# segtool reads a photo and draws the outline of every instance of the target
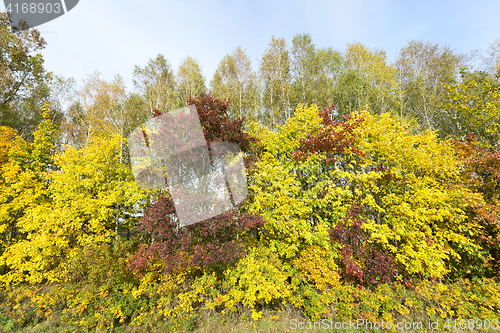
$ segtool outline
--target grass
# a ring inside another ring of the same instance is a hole
[[[423,319],[424,330],[412,329],[395,330],[383,329],[329,329],[316,327],[316,329],[300,329],[295,325],[290,324],[292,319],[296,319],[295,323],[302,322],[306,323],[309,320],[302,316],[299,310],[289,308],[281,311],[263,311],[263,316],[260,320],[256,321],[250,318],[250,311],[237,314],[235,313],[217,313],[210,311],[200,311],[200,313],[183,322],[179,322],[179,327],[174,331],[179,332],[206,333],[225,332],[237,333],[256,332],[273,332],[280,333],[303,332],[311,333],[320,332],[347,332],[351,333],[372,332],[443,332],[442,326],[439,330],[425,329],[427,322]],[[24,332],[29,333],[41,333],[88,332],[86,329],[67,324],[61,324],[58,317],[22,328],[14,329],[14,323],[10,322],[4,317],[0,316],[0,331],[16,333]],[[94,332],[152,333],[173,332],[172,325],[173,321],[157,321],[141,327],[121,326],[105,330],[96,329]],[[468,330],[452,329],[447,332],[455,333],[470,332],[498,332],[498,330]]]

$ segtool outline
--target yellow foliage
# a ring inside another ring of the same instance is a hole
[[[9,127],[4,126],[0,126],[0,166],[7,162],[10,148],[13,146],[14,142],[15,134],[15,130]]]
[[[291,286],[286,284],[286,275],[277,259],[265,249],[252,249],[249,255],[239,261],[234,269],[228,269],[225,273],[226,278],[224,282],[224,287],[228,289],[228,293],[224,295],[220,295],[221,303],[228,309],[232,311],[236,310],[236,305],[240,304],[253,309],[257,304],[264,305],[279,299],[285,300],[292,294],[292,290]]]
[[[261,137],[263,150],[250,182],[250,188],[254,195],[248,211],[265,218],[263,241],[269,249],[284,261],[293,260],[304,247],[315,245],[330,253],[337,247],[329,241],[329,231],[339,223],[349,224],[349,219],[344,221],[348,208],[355,204],[363,207],[363,229],[370,234],[369,242],[376,243],[395,258],[395,263],[402,268],[405,274],[426,277],[443,277],[449,270],[448,263],[450,259],[460,260],[454,246],[473,252],[478,251],[479,247],[474,240],[479,231],[479,224],[468,218],[467,211],[474,203],[481,200],[480,196],[458,185],[460,165],[450,141],[439,140],[435,132],[429,131],[414,133],[411,127],[385,113],[380,116],[373,116],[366,109],[354,114],[346,123],[352,125],[362,119],[362,123],[351,131],[342,133],[344,141],[353,138],[353,142],[363,154],[354,154],[350,149],[344,154],[337,154],[335,164],[327,161],[323,153],[314,153],[306,159],[298,161],[292,158],[293,152],[301,145],[301,140],[315,134],[322,127],[317,106],[298,106],[294,117],[275,133],[255,125],[250,125],[250,133]],[[339,133],[341,127],[335,127],[334,132]]]
[[[109,242],[115,234],[119,218],[126,213],[130,214],[138,207],[137,203],[146,198],[147,192],[139,188],[133,180],[128,166],[123,161],[120,151],[122,143],[118,135],[108,139],[97,139],[82,149],[70,148],[54,157],[57,168],[41,174],[46,178],[37,183],[31,180],[31,198],[46,196],[46,200],[27,205],[24,215],[17,219],[17,227],[27,237],[9,246],[1,257],[1,261],[12,269],[1,278],[5,283],[16,283],[24,281],[35,283],[45,281],[61,281],[64,277],[64,262],[74,256],[73,251],[79,251],[80,246]],[[23,188],[21,199],[26,197],[28,191]],[[29,175],[28,170],[23,175]],[[27,180],[20,183],[27,184]]]
[[[316,245],[306,247],[301,253],[298,258],[293,261],[293,265],[301,271],[311,283],[315,285],[318,290],[323,291],[328,287],[338,286],[340,280],[339,269],[333,257],[327,251]]]
[[[44,104],[43,120],[34,134],[34,143],[28,143],[11,129],[2,127],[0,137],[0,156],[2,160],[0,167],[0,251],[4,251],[6,247],[12,246],[26,237],[18,224],[19,220],[25,217],[26,213],[32,208],[42,204],[49,200],[48,183],[48,172],[52,163],[51,155],[54,147],[53,143],[55,132],[54,126],[48,117],[50,110],[48,104]]]

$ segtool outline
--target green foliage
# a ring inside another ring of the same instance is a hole
[[[178,106],[181,107],[185,105],[189,98],[198,96],[204,93],[206,89],[205,84],[205,80],[201,72],[201,68],[198,62],[194,59],[188,56],[182,63],[179,67],[177,75],[177,82]]]
[[[291,86],[291,73],[289,52],[286,46],[286,41],[282,38],[276,38],[272,37],[268,47],[265,51],[260,64],[260,76],[262,81],[263,89],[262,103],[266,111],[260,120],[265,124],[271,127],[275,127],[284,123],[291,115],[293,111],[293,107],[290,102]]]
[[[293,107],[299,104],[313,103],[322,106],[330,105],[334,103],[339,104],[335,91],[340,91],[336,85],[336,76],[340,70],[342,59],[341,53],[330,48],[317,49],[313,43],[311,36],[308,34],[296,34],[292,41],[291,53],[292,57],[291,62],[291,70],[293,82],[291,90],[291,105]]]
[[[461,251],[461,255],[468,263],[455,272],[455,277],[489,277],[498,276],[500,265],[500,222],[499,218],[500,212],[500,155],[499,151],[479,142],[477,136],[469,134],[465,141],[455,141],[454,145],[458,153],[458,157],[463,164],[461,171],[460,183],[470,189],[479,193],[482,197],[484,201],[477,202],[469,211],[470,217],[478,222],[481,227],[478,237],[478,241],[482,248],[480,251],[469,253],[465,251]]]
[[[471,204],[480,201],[480,197],[463,187],[455,185],[459,177],[460,164],[455,157],[450,142],[438,140],[435,133],[428,131],[418,134],[412,134],[411,129],[403,126],[385,113],[379,120],[368,116],[364,129],[362,147],[368,158],[357,169],[359,182],[356,190],[361,194],[360,203],[368,208],[369,214],[365,229],[369,230],[373,240],[381,243],[389,251],[396,254],[396,262],[403,266],[408,274],[416,274],[422,277],[440,277],[454,267],[448,267],[448,259],[459,259],[455,250],[459,246],[472,252],[480,250],[473,237],[478,233],[478,223],[469,219],[466,213]]]
[[[163,112],[174,109],[177,104],[175,88],[175,78],[169,62],[163,55],[159,54],[155,59],[150,59],[147,65],[143,69],[139,66],[135,66],[134,71],[134,78],[133,82],[135,87],[140,93],[147,104],[149,113],[151,114],[155,108]]]
[[[394,65],[386,63],[386,55],[384,51],[380,50],[370,50],[361,44],[355,43],[348,46],[344,56],[342,70],[340,71],[335,90],[333,94],[333,103],[337,105],[341,114],[347,115],[362,108],[367,105],[371,111],[377,114],[385,112],[392,112],[397,113],[400,106],[400,94],[396,68]]]
[[[256,74],[252,69],[250,60],[242,48],[238,47],[232,54],[226,56],[219,64],[211,83],[212,92],[215,97],[223,101],[227,100],[231,101],[228,108],[228,115],[232,118],[246,117],[255,121],[259,105],[259,89]]]
[[[126,97],[125,86],[123,81],[118,75],[110,82],[100,79],[100,73],[96,72],[86,78],[83,88],[76,92],[76,101],[70,108],[66,119],[65,130],[64,134],[72,145],[77,146],[83,146],[88,144],[90,140],[96,137],[107,137],[118,134],[123,137],[132,130],[131,123],[134,117],[130,114],[134,109],[125,109],[124,105]]]
[[[410,115],[418,120],[420,127],[426,129],[434,129],[441,128],[442,122],[440,109],[442,104],[447,100],[447,92],[446,85],[452,85],[458,80],[458,72],[462,65],[464,56],[456,54],[448,47],[443,47],[433,43],[420,41],[410,41],[406,47],[401,50],[398,58],[395,64],[398,74],[398,78],[402,92],[401,111],[401,115]]]
[[[46,43],[37,29],[28,29],[15,33],[11,30],[8,12],[1,12],[0,17],[0,48],[2,56],[0,62],[0,84],[2,88],[0,95],[0,125],[15,128],[22,137],[31,141],[33,132],[39,123],[43,120],[41,115],[38,111],[42,108],[43,101],[48,98],[47,86],[50,76],[44,69],[42,55],[38,52],[45,48]]]
[[[88,283],[99,286],[106,285],[111,287],[125,283],[131,283],[138,284],[138,280],[130,270],[126,269],[127,259],[130,255],[131,251],[134,247],[132,242],[119,239],[109,244],[104,243],[87,245],[80,247],[73,257],[68,262],[64,264],[66,282],[73,283]]]
[[[91,285],[54,284],[35,288],[31,286],[16,286],[2,291],[0,307],[0,323],[3,329],[20,329],[30,327],[44,321],[70,326],[72,330],[125,331],[127,326],[159,331],[180,332],[206,325],[206,322],[201,322],[198,313],[203,313],[199,303],[217,301],[210,294],[214,287],[211,276],[198,279],[174,302],[171,298],[168,286],[178,285],[175,281],[149,282],[149,287],[124,284],[113,287],[102,287]],[[286,311],[284,307],[280,307],[271,318],[275,320],[285,316],[285,321],[270,326],[279,328],[290,324],[290,317],[307,321],[323,318],[335,321],[347,321],[359,318],[372,321],[397,322],[413,322],[420,321],[424,323],[439,320],[441,331],[446,320],[456,320],[457,325],[463,320],[473,319],[475,320],[496,319],[500,306],[500,287],[497,282],[486,279],[476,279],[471,281],[464,279],[451,284],[434,283],[426,281],[420,282],[411,288],[406,288],[399,284],[383,284],[373,289],[362,289],[347,285],[338,286],[332,289],[330,297],[335,305],[326,307],[322,317],[304,316],[299,312]],[[269,310],[255,311],[253,323],[260,327],[267,318]],[[206,311],[211,318],[232,318],[231,313]],[[236,314],[240,317],[245,316],[250,320],[249,311],[243,309]],[[199,304],[194,308],[189,308],[189,304]],[[265,315],[266,319],[259,319]]]
[[[446,117],[448,127],[442,126],[441,131],[443,136],[451,136],[457,139],[465,139],[468,133],[472,132],[479,136],[480,140],[489,144],[494,147],[499,147],[500,143],[500,83],[497,78],[484,72],[478,72],[470,73],[464,70],[461,71],[462,81],[459,85],[446,85],[449,97],[447,101],[443,106],[443,113]]]

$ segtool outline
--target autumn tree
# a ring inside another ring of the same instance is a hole
[[[442,47],[437,44],[419,41],[410,41],[408,45],[400,51],[399,56],[396,61],[397,73],[404,96],[401,107],[404,113],[412,116],[419,120],[419,122],[423,128],[435,129],[440,127],[440,119],[441,115],[440,108],[441,104],[445,102],[447,98],[447,90],[445,85],[451,85],[456,82],[461,64],[462,56],[456,54],[448,47]]]
[[[318,246],[332,258],[340,257],[345,279],[357,283],[366,283],[388,272],[394,278],[439,278],[460,268],[460,251],[475,253],[481,249],[474,238],[479,232],[477,222],[469,218],[468,211],[480,198],[465,187],[458,185],[460,162],[456,159],[450,142],[440,142],[433,131],[415,134],[409,125],[395,119],[387,113],[375,117],[367,111],[353,114],[342,121],[334,121],[329,117],[330,110],[319,112],[316,106],[297,108],[295,116],[291,118],[276,133],[257,125],[251,128],[251,133],[259,137],[263,150],[251,181],[251,188],[254,196],[248,211],[264,218],[263,245],[285,262],[298,257],[311,246]]]
[[[44,121],[40,123],[37,130],[34,134],[34,143],[27,142],[13,130],[2,126],[2,162],[0,172],[0,214],[1,252],[30,236],[20,225],[20,221],[25,218],[31,208],[49,201],[48,182],[48,173],[55,168],[53,159],[54,145],[56,134],[55,127],[51,120],[51,111],[47,103],[45,104],[42,113]]]
[[[48,99],[47,81],[50,76],[45,70],[43,63],[43,58],[40,51],[44,49],[46,43],[37,29],[29,29],[14,33],[11,28],[8,13],[2,12],[0,16],[0,52],[2,56],[0,63],[0,125],[15,128],[22,137],[31,141],[33,140],[32,134],[43,119],[41,112],[43,101]]]
[[[483,56],[483,60],[486,66],[489,73],[494,75],[495,74],[500,74],[500,38],[494,41],[489,47],[486,53],[487,54]]]
[[[290,98],[291,96],[291,71],[290,56],[284,39],[272,37],[268,47],[263,54],[260,66],[260,76],[263,87],[263,98],[262,102],[264,109],[264,114],[261,120],[266,124],[272,127],[282,124],[291,116],[293,111]]]
[[[246,254],[245,243],[255,239],[262,224],[262,219],[245,212],[236,207],[232,210],[207,220],[179,228],[176,219],[174,203],[169,192],[159,195],[146,211],[138,226],[146,240],[151,240],[146,244],[142,244],[136,254],[130,261],[130,268],[141,274],[160,268],[167,274],[188,267],[194,270],[203,269],[214,270],[221,274],[220,268],[235,262]],[[215,99],[208,93],[202,96],[189,99],[188,104],[194,104],[198,113],[206,141],[211,142],[230,142],[238,144],[243,151],[249,151],[251,143],[255,141],[253,137],[242,131],[243,118],[230,119],[227,114],[228,103]]]
[[[492,277],[497,276],[500,269],[500,167],[500,152],[497,147],[493,148],[481,142],[476,134],[470,133],[463,139],[454,141],[454,145],[462,164],[460,181],[462,185],[480,194],[483,200],[476,203],[469,211],[470,216],[480,225],[480,232],[477,239],[482,248],[473,253],[461,250],[462,261],[468,263],[455,272],[454,278],[481,276]]]
[[[500,82],[493,76],[485,72],[475,72],[471,73],[465,70],[461,70],[461,84],[450,85],[446,85],[448,99],[442,106],[442,115],[440,130],[442,136],[449,136],[459,139],[464,140],[467,136],[469,132],[473,132],[484,142],[494,147],[498,147],[500,143]]]
[[[177,103],[175,77],[170,64],[166,58],[160,54],[154,59],[150,59],[147,65],[142,68],[139,66],[135,66],[133,74],[134,74],[133,84],[138,93],[144,98],[148,106],[150,114],[155,109],[166,111],[173,109]]]
[[[334,93],[336,81],[339,74],[341,62],[341,54],[329,48],[323,49],[316,49],[309,34],[296,34],[292,40],[291,57],[291,69],[293,84],[292,83],[291,102],[292,106],[299,104],[313,103],[325,107],[335,103]]]
[[[18,233],[24,236],[8,246],[0,258],[0,262],[7,269],[1,280],[7,283],[55,281],[63,281],[66,275],[65,265],[85,247],[109,243],[118,236],[118,232],[132,228],[141,207],[147,200],[148,193],[136,185],[130,170],[130,166],[122,156],[122,148],[125,144],[118,134],[107,138],[93,137],[83,148],[67,147],[65,151],[52,156],[48,154],[49,144],[43,136],[36,142],[31,154],[33,160],[30,165],[39,166],[34,173],[35,177],[26,171],[21,175],[17,176],[19,180],[14,183],[10,181],[12,190],[4,194],[14,196],[14,200],[5,200],[2,205],[2,217],[16,218],[15,223]],[[54,165],[42,172],[41,166],[51,160]],[[22,208],[22,214],[18,213]],[[5,172],[9,171],[4,167]]]
[[[376,113],[390,112],[396,109],[397,100],[399,93],[395,67],[386,63],[386,55],[384,51],[375,49],[373,51],[359,43],[348,45],[344,58],[343,70],[335,90],[336,103],[341,114],[348,114],[353,111],[358,110],[366,105]]]
[[[194,59],[190,57],[186,57],[180,65],[176,76],[177,90],[178,99],[179,101],[177,106],[182,106],[186,105],[187,101],[190,97],[195,97],[201,95],[206,89],[205,84],[205,80],[201,72],[201,68],[198,62]]]
[[[8,162],[9,158],[9,151],[10,149],[13,145],[16,134],[15,130],[9,127],[4,126],[0,126],[0,166]]]
[[[333,48],[322,48],[316,50],[316,64],[314,68],[316,72],[314,76],[314,85],[312,99],[306,102],[310,104],[315,104],[322,107],[326,107],[334,104],[338,104],[338,101],[335,96],[336,87],[339,79],[342,60],[342,56],[340,52],[332,49]]]
[[[129,135],[131,131],[140,126],[145,122],[151,117],[151,113],[146,101],[144,99],[139,93],[133,92],[128,94],[126,98],[123,102],[123,107],[127,116],[128,129],[124,135],[127,136]]]
[[[65,133],[70,139],[70,141],[78,145],[84,145],[88,144],[91,138],[97,136],[104,137],[119,133],[123,138],[131,128],[131,124],[129,115],[123,105],[127,97],[125,86],[121,77],[117,76],[111,82],[101,79],[99,73],[96,72],[88,77],[84,82],[84,87],[76,91],[76,102],[69,109],[67,116],[67,123],[65,127]]]
[[[312,96],[314,89],[314,80],[316,73],[315,69],[317,69],[315,44],[314,46],[311,36],[308,34],[298,34],[293,37],[291,50],[292,58],[291,62],[292,64],[293,82],[294,80],[293,90],[294,100],[298,102],[293,104],[312,102]]]
[[[242,48],[238,47],[232,54],[226,55],[219,64],[217,69],[211,82],[211,91],[214,96],[221,100],[227,100],[231,101],[228,107],[228,116],[235,118],[246,117],[250,119],[255,119],[259,110],[259,88],[256,74],[252,69],[250,60]]]

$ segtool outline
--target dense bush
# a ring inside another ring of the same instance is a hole
[[[151,244],[141,244],[137,252],[129,263],[129,267],[142,275],[147,272],[162,269],[165,274],[185,268],[199,269],[206,272],[217,270],[220,274],[224,267],[235,262],[246,254],[244,240],[255,240],[263,223],[262,219],[247,213],[239,215],[234,211],[230,211],[211,219],[184,227],[180,229],[174,219],[175,210],[172,199],[161,195],[156,202],[146,211],[144,217],[139,221],[138,229],[151,238]]]
[[[460,180],[463,185],[481,194],[483,200],[474,204],[469,211],[470,218],[476,220],[479,226],[478,242],[482,248],[476,254],[461,250],[460,254],[466,264],[453,275],[455,278],[466,277],[471,278],[480,276],[491,277],[498,277],[500,270],[500,151],[480,143],[475,134],[470,133],[464,141],[453,141],[458,154],[458,158],[462,161],[461,176]]]
[[[177,226],[174,203],[170,195],[160,194],[147,210],[136,228],[152,243],[141,245],[137,253],[130,261],[130,268],[139,273],[143,274],[148,271],[163,269],[166,274],[185,268],[199,269],[206,272],[214,270],[221,274],[226,266],[234,263],[246,254],[245,242],[255,240],[263,223],[262,218],[240,211],[239,207],[208,220],[181,228]],[[196,98],[192,98],[187,102],[196,106],[208,148],[210,142],[229,142],[238,144],[243,152],[250,152],[251,144],[256,142],[256,138],[242,131],[243,118],[232,120],[227,115],[227,103],[214,99],[208,93]],[[248,167],[255,157],[246,154],[245,160]],[[157,111],[153,116],[157,116],[162,113]]]
[[[50,182],[40,181],[40,201],[23,206],[22,232],[51,225],[47,233],[19,237],[4,253],[4,263],[8,265],[4,282],[39,281],[51,277],[55,283],[38,289],[29,284],[5,287],[2,312],[7,325],[21,327],[58,316],[60,321],[88,329],[106,329],[123,325],[152,325],[160,320],[168,320],[168,330],[185,329],[183,321],[194,327],[198,310],[239,312],[250,311],[253,319],[261,319],[265,310],[278,310],[288,306],[301,309],[304,315],[313,319],[335,315],[339,319],[356,318],[394,320],[411,314],[412,318],[485,318],[499,311],[498,284],[489,278],[498,274],[498,152],[491,148],[483,147],[471,137],[465,142],[439,140],[434,132],[415,133],[409,125],[386,114],[374,117],[365,110],[340,120],[332,120],[330,107],[320,112],[316,106],[299,106],[294,115],[276,133],[252,122],[244,133],[241,120],[233,121],[225,116],[226,105],[205,95],[191,101],[196,104],[207,140],[235,142],[243,148],[249,175],[249,195],[241,205],[211,219],[181,228],[177,224],[173,200],[166,190],[153,196],[137,225],[140,235],[131,242],[115,241],[118,213],[131,209],[138,198],[147,198],[146,194],[130,183],[130,174],[121,169],[118,138],[106,145],[101,140],[79,150],[73,149],[58,155],[40,154],[32,166],[28,161],[36,151],[12,145],[3,167],[19,163],[16,172],[4,173],[2,186],[12,191],[12,184],[26,185],[21,175],[51,163],[61,169],[44,171]],[[16,248],[35,249],[45,234],[52,241],[36,262],[26,251],[5,257]],[[28,224],[28,217],[51,206],[56,215],[41,214],[35,219],[39,224]],[[70,191],[62,191],[65,179],[71,179]],[[47,271],[44,262],[58,264]],[[448,278],[448,286],[435,281]],[[63,224],[73,215],[73,224]],[[61,235],[70,235],[66,243]],[[481,305],[487,297],[491,303]]]

